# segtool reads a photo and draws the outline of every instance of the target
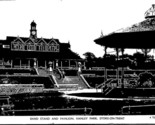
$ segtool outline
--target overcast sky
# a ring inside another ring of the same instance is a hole
[[[92,52],[98,57],[103,56],[104,52],[102,47],[94,43],[94,39],[98,38],[101,34],[101,30],[104,35],[119,29],[124,28],[136,23],[140,22],[144,20],[144,14],[154,3],[155,5],[155,0],[10,0],[12,1],[6,0],[0,0],[0,39],[6,39],[6,36],[14,36],[29,37],[30,24],[33,20],[37,23],[38,37],[49,38],[58,38],[62,42],[67,42],[69,41],[71,45],[71,49],[76,52],[81,56],[86,52]]]

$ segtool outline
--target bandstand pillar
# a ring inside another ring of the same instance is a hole
[[[105,66],[104,71],[104,81],[107,81],[107,70]]]
[[[81,70],[81,62],[78,62],[78,75],[79,77],[82,71]]]
[[[105,65],[104,74],[104,81],[107,81],[107,70]],[[105,45],[104,52],[105,50],[104,57],[106,60],[107,51],[107,47]]]
[[[104,50],[104,57],[106,57],[107,53],[107,47],[105,47]]]
[[[122,55],[122,72],[121,76],[122,74],[121,83],[123,89],[124,87],[124,62],[123,64],[124,56],[123,58],[124,54],[124,48],[121,49]]]
[[[119,67],[118,63],[119,51],[118,47],[117,49],[116,47],[116,54],[117,58],[116,56],[117,63],[116,61],[117,67],[116,75],[117,79],[117,87],[119,84],[119,69],[118,65]]]

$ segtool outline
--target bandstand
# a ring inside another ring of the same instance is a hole
[[[113,48],[116,50],[117,60],[118,62],[119,54],[120,50],[123,56],[124,52],[124,50],[127,49],[141,49],[144,53],[146,57],[147,55],[147,53],[151,51],[150,50],[155,48],[155,45],[153,41],[155,33],[155,5],[153,4],[151,8],[145,12],[145,20],[139,23],[135,24],[130,27],[124,28],[121,29],[104,36],[103,35],[100,37],[94,40],[95,43],[105,47],[105,56],[107,53],[107,48]],[[121,83],[123,83],[124,77],[124,70],[125,70],[123,66],[119,67],[117,66],[117,79],[119,83],[119,81],[120,75],[121,77]],[[121,75],[118,74],[120,74],[120,68],[121,70]],[[107,72],[107,69],[105,69],[105,72]],[[123,57],[122,55],[122,59],[123,61]],[[117,63],[115,64],[118,65]],[[144,71],[146,71],[145,69]]]

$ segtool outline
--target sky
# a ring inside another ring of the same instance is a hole
[[[104,48],[99,45],[95,44],[94,40],[101,36],[101,31],[105,35],[117,30],[123,28],[130,26],[133,24],[140,22],[144,20],[144,14],[154,3],[155,5],[155,0],[0,0],[0,39],[6,39],[6,36],[12,36],[29,37],[30,33],[30,23],[34,20],[37,24],[37,36],[45,38],[55,38],[60,40],[58,41],[66,43],[69,42],[71,46],[71,50],[77,53],[82,57],[85,52],[90,52],[94,53],[96,57],[102,57],[104,53]]]

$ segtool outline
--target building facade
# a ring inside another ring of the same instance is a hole
[[[83,65],[84,63],[84,62],[80,57],[79,55],[74,52],[70,49],[70,44],[68,43],[63,43],[59,42],[59,39],[55,39],[53,38],[49,39],[43,38],[38,38],[37,35],[37,24],[33,21],[30,25],[30,36],[28,37],[21,37],[7,36],[6,40],[0,40],[0,66],[3,67],[9,67],[13,68],[16,67],[25,68],[32,67],[35,65],[38,67],[48,68],[48,66],[49,62],[53,62],[52,63],[53,68],[59,67],[60,68],[77,68],[78,66],[78,62],[82,62]]]

